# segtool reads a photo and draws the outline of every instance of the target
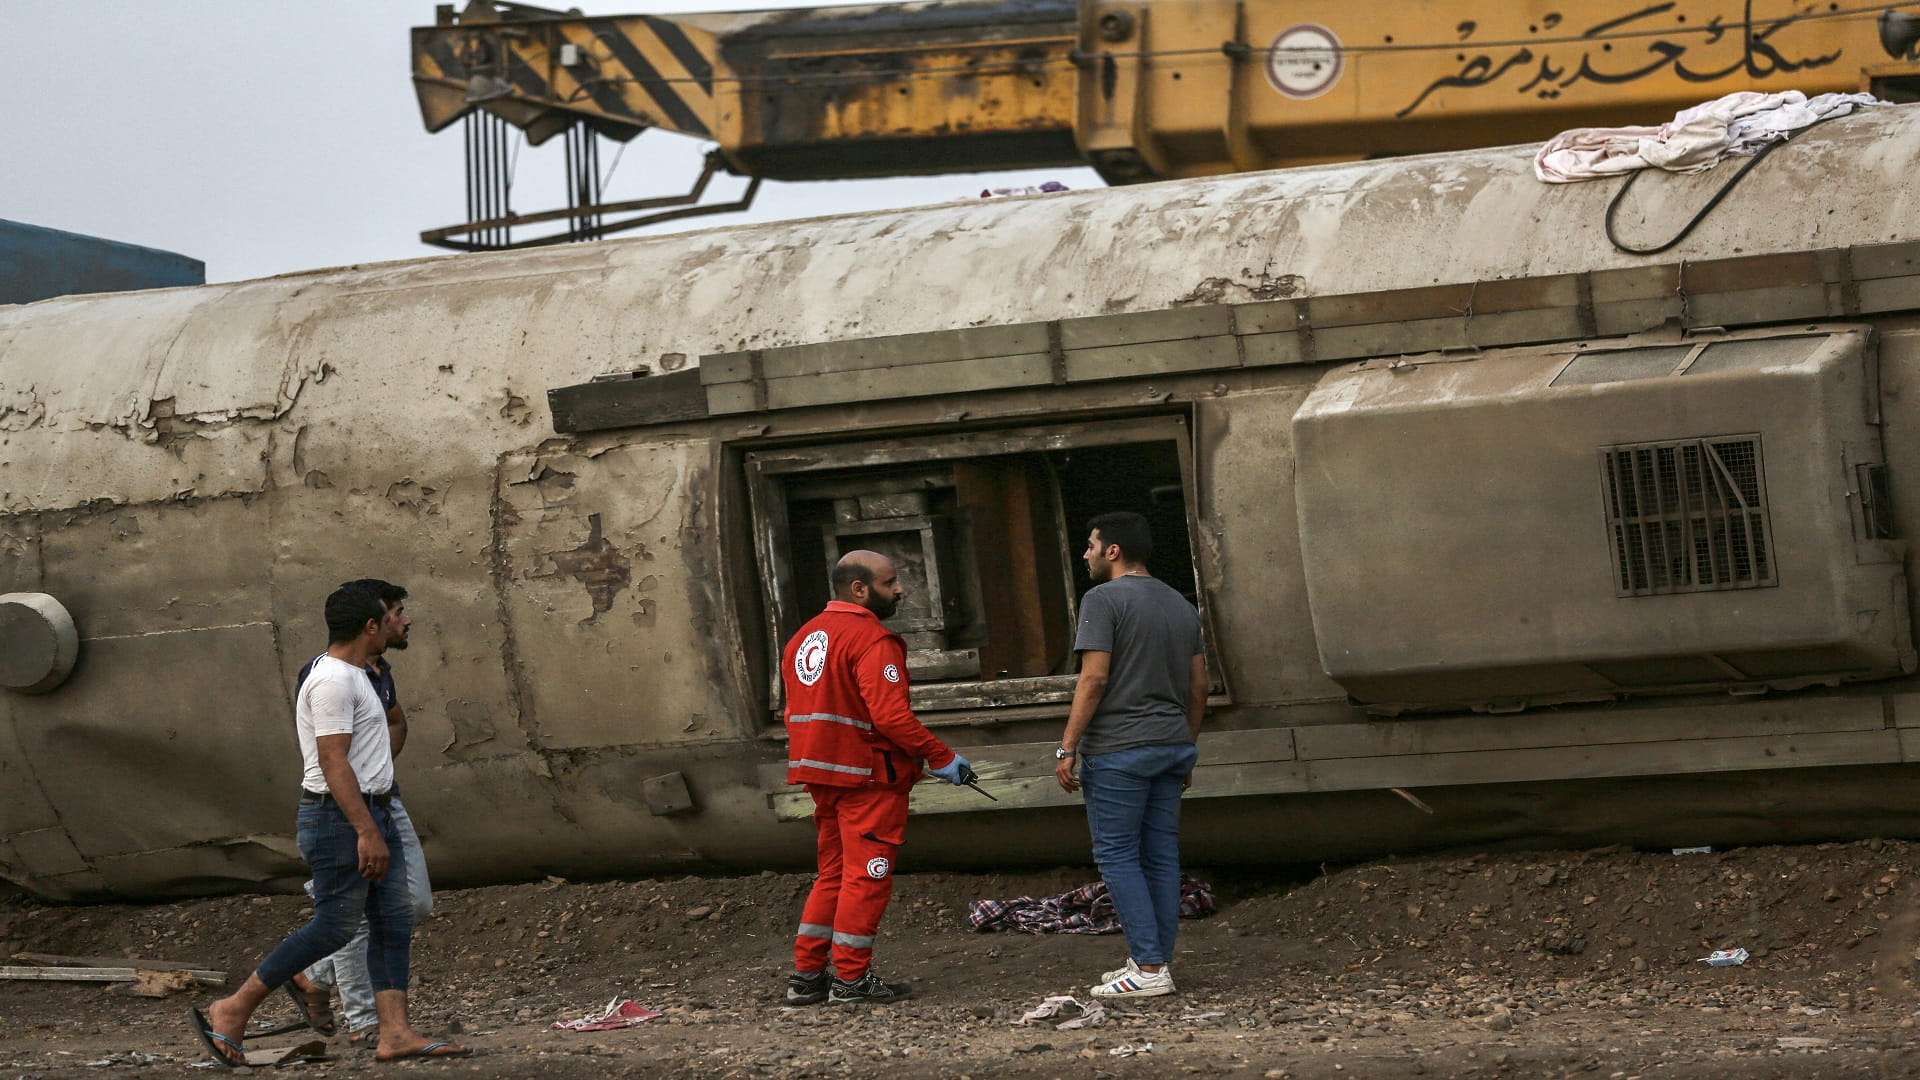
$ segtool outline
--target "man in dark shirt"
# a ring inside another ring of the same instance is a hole
[[[1125,966],[1104,974],[1090,992],[1102,998],[1158,996],[1174,991],[1170,962],[1177,932],[1180,899],[1179,802],[1197,760],[1196,740],[1203,716],[1208,685],[1200,620],[1192,603],[1146,571],[1153,544],[1145,518],[1132,512],[1102,514],[1090,521],[1086,565],[1097,585],[1083,598],[1075,647],[1082,662],[1069,718],[1057,756],[1056,778],[1065,791],[1083,790],[1095,857],[1127,939],[1130,955]]]

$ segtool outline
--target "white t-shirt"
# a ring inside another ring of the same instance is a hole
[[[320,736],[350,734],[348,760],[363,793],[384,794],[393,787],[392,757],[385,710],[364,669],[324,654],[317,659],[296,698],[296,725],[304,762],[303,786],[308,792],[323,793],[330,789],[320,765],[316,739]]]

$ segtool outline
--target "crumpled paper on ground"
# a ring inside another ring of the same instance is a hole
[[[1053,996],[1045,998],[1042,1003],[1026,1013],[1014,1024],[1021,1026],[1052,1020],[1063,1015],[1070,1008],[1076,1011],[1077,1015],[1054,1024],[1057,1030],[1072,1030],[1095,1026],[1105,1021],[1106,1015],[1105,1006],[1098,1002],[1084,1003],[1071,996]]]
[[[633,1026],[658,1017],[662,1014],[639,1005],[631,1000],[615,998],[599,1012],[573,1020],[553,1022],[551,1028],[581,1032],[614,1030]]]
[[[1121,1057],[1129,1057],[1156,1052],[1156,1046],[1151,1042],[1147,1042],[1137,1046],[1129,1044],[1124,1044],[1111,1048],[1108,1052],[1110,1056]]]

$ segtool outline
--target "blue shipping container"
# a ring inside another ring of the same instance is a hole
[[[205,262],[184,255],[0,219],[0,304],[24,303],[63,295],[205,284]]]

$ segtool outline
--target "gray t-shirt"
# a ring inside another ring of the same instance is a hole
[[[1093,588],[1082,600],[1075,650],[1111,653],[1110,673],[1105,694],[1076,749],[1085,754],[1107,753],[1139,746],[1192,743],[1193,737],[1187,718],[1190,658],[1204,652],[1201,623],[1194,605],[1168,585],[1154,578],[1121,576]]]

